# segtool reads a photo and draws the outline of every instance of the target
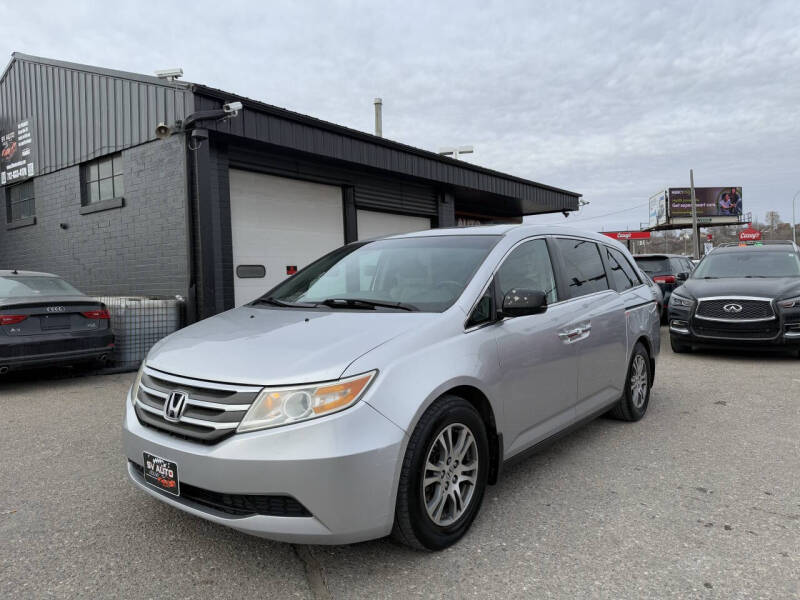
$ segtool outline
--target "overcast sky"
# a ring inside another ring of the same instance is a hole
[[[581,193],[590,204],[566,221],[590,229],[624,229],[648,221],[647,198],[661,188],[689,185],[688,169],[694,167],[696,186],[743,186],[744,209],[761,217],[772,208],[791,220],[791,198],[800,188],[800,2],[659,2],[585,2],[431,2],[127,2],[115,8],[112,2],[0,2],[3,27],[0,49],[8,61],[12,51],[143,73],[178,65],[185,70],[184,80],[207,84],[371,133],[374,96],[384,99],[384,136],[436,152],[441,146],[472,144],[477,151],[467,161]],[[540,219],[563,221],[561,216]]]

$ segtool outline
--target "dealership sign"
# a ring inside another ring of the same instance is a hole
[[[0,185],[4,185],[22,181],[34,176],[35,172],[34,159],[35,154],[30,118],[17,123],[10,131],[5,131],[0,134]]]
[[[742,215],[742,187],[700,187],[695,189],[696,213],[699,222],[711,223],[714,217],[728,217]],[[691,188],[668,188],[668,210],[670,218],[692,217]]]
[[[618,231],[616,232],[602,232],[602,234],[615,239],[623,241],[630,240],[650,239],[651,235],[650,231]]]
[[[761,231],[753,229],[748,228],[743,230],[739,232],[739,241],[757,241],[762,239],[762,235]]]

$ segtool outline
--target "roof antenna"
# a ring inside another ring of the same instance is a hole
[[[12,272],[13,275],[18,275],[18,272],[15,268]]]

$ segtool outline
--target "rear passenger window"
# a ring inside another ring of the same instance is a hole
[[[633,288],[641,283],[638,277],[623,253],[615,249],[606,246],[605,249],[612,282],[616,290],[620,292]]]
[[[599,250],[596,243],[584,240],[565,238],[556,238],[555,242],[563,259],[566,285],[573,298],[609,289],[609,284]]]

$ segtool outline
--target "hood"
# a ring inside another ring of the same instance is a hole
[[[202,321],[168,336],[155,345],[148,356],[147,366],[170,373],[204,380],[252,385],[285,385],[334,380],[340,377],[349,364],[359,357],[393,338],[431,323],[441,315],[437,313],[420,313],[377,311],[283,309],[267,307],[241,307]]]
[[[787,277],[785,278],[749,278],[689,279],[679,288],[672,292],[681,295],[688,295],[695,299],[707,297],[722,296],[748,296],[772,298],[782,298],[800,295],[800,277]]]

